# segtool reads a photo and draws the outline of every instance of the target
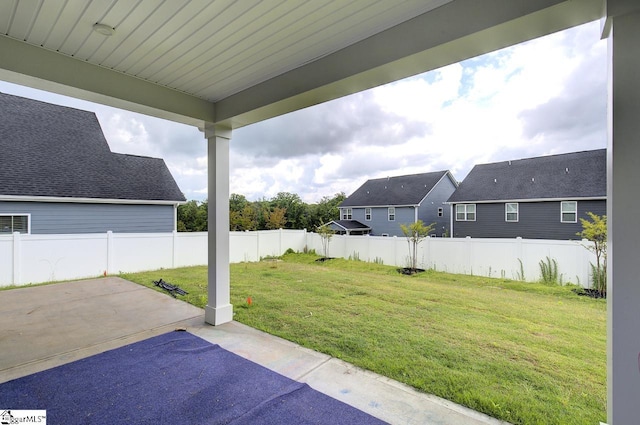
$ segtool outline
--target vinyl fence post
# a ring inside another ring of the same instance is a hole
[[[177,241],[178,233],[175,229],[172,233],[172,260],[171,267],[175,269],[177,261]]]
[[[107,274],[111,274],[113,270],[113,232],[111,231],[107,231],[107,249],[106,270]]]
[[[466,256],[467,269],[466,273],[470,275],[473,275],[472,264],[472,240],[470,236],[466,236],[465,240]]]
[[[21,268],[21,234],[18,232],[13,232],[13,257],[12,284],[17,285],[21,284],[21,274],[20,276]]]
[[[516,261],[519,265],[521,261],[523,264],[524,262],[523,255],[523,241],[522,237],[516,237],[516,248],[515,246]],[[524,270],[524,264],[522,266],[522,270]],[[516,272],[520,274],[520,271]]]

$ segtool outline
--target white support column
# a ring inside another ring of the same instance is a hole
[[[208,142],[208,303],[205,309],[205,322],[216,326],[233,320],[233,308],[230,303],[229,234],[229,142],[231,138],[231,129],[218,126],[205,126],[204,132]]]
[[[640,3],[628,0],[607,0],[608,24],[612,25],[612,32],[609,36],[609,98],[608,193],[608,322],[607,326],[608,382],[608,421],[610,425],[638,423],[640,416],[640,281],[638,270],[640,228],[638,224],[640,172],[640,60],[639,50],[640,30]]]

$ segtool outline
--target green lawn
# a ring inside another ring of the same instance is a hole
[[[414,276],[399,275],[393,267],[338,259],[319,264],[312,255],[294,254],[284,256],[281,262],[231,264],[231,296],[237,321],[408,384],[424,392],[434,394],[515,424],[595,424],[606,419],[606,301],[575,296],[568,288],[488,278],[448,274],[430,271]],[[189,291],[185,300],[202,307],[206,304],[206,267],[188,268],[122,275],[127,279],[149,286],[160,277]],[[252,306],[247,305],[247,297],[252,298]]]

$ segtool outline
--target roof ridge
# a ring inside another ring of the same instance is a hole
[[[598,148],[600,149],[582,150],[584,151],[569,152],[554,154],[546,155],[542,155],[530,157],[503,160],[497,161],[478,164],[475,164],[474,167],[477,166],[499,164],[506,162],[515,162],[531,160],[539,160],[552,158],[556,157],[574,155],[588,153],[594,153],[604,151],[608,148]]]

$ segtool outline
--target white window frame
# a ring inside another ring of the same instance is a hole
[[[372,219],[372,209],[370,208],[365,208],[365,221],[371,221]]]
[[[27,230],[24,234],[31,234],[31,214],[29,213],[0,213],[0,217],[26,217],[27,219]],[[0,232],[0,235],[9,235],[13,233],[14,233],[13,228],[12,231],[8,233]]]
[[[352,208],[343,208],[342,211],[342,220],[352,220]]]
[[[505,203],[505,221],[508,222],[518,222],[519,220],[519,203]],[[512,206],[515,205],[515,212],[513,211],[509,211],[509,206]],[[509,214],[515,214],[515,219],[509,219]]]
[[[477,212],[476,204],[456,204],[455,212],[456,216],[456,221],[469,221],[476,222]],[[473,219],[468,217],[473,213]],[[473,209],[473,211],[469,210]],[[462,216],[459,215],[462,214]]]
[[[443,217],[444,213],[444,211],[443,207],[438,207],[437,213],[438,217]]]
[[[388,221],[395,221],[395,217],[396,215],[395,211],[395,207],[388,207]]]
[[[560,209],[560,217],[561,223],[577,223],[578,219],[578,214],[577,201],[561,201],[560,204],[561,208]],[[575,216],[573,220],[565,220],[564,215],[566,214],[574,214]],[[570,205],[571,203],[574,206],[573,211],[565,211],[565,205]]]

